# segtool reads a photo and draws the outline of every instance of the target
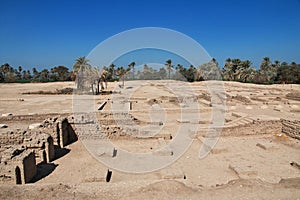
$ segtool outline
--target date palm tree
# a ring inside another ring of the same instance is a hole
[[[116,78],[115,75],[115,69],[116,65],[112,63],[113,64],[110,64],[108,69],[109,75],[106,76],[111,77],[112,80]]]
[[[122,65],[121,67],[118,67],[116,71],[116,75],[120,77],[119,78],[123,79],[122,80],[122,88],[124,88],[125,82],[125,76],[128,71],[130,71],[130,68],[125,69]]]
[[[223,68],[222,71],[223,79],[226,80],[232,80],[232,72],[233,74],[232,69],[232,63],[230,58],[227,58]]]
[[[260,76],[264,78],[264,81],[262,82],[269,83],[273,83],[276,78],[277,74],[277,67],[274,66],[276,65],[272,65],[272,63],[269,57],[264,57],[262,62],[261,63],[259,72]]]
[[[91,69],[91,65],[89,64],[89,60],[84,57],[80,57],[75,60],[76,61],[73,67],[72,73],[74,74],[76,79],[75,84],[78,90],[79,89],[83,89],[84,87],[84,82],[87,77],[86,76],[90,73]]]
[[[173,67],[171,59],[168,59],[165,64],[166,68],[167,66],[168,74],[168,78],[170,79],[171,78],[170,73],[171,75],[171,71]]]
[[[3,64],[0,68],[0,69],[3,75],[3,78],[5,81],[8,76],[10,72],[11,73],[13,70],[13,68],[7,63]]]
[[[134,79],[134,75],[135,71],[134,73],[134,67],[136,63],[135,62],[131,62],[128,66],[129,67],[132,69],[132,79]]]

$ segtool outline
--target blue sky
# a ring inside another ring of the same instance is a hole
[[[267,56],[274,60],[300,63],[300,0],[265,0],[255,1],[231,0],[225,1],[219,0],[203,1],[199,0],[173,1],[164,0],[138,1],[129,0],[125,1],[67,1],[1,0],[0,25],[1,29],[0,38],[0,64],[7,63],[14,67],[22,66],[27,69],[34,67],[40,69],[63,65],[71,68],[76,58],[80,56],[86,56],[94,47],[107,38],[126,30],[141,27],[162,27],[172,29],[186,34],[202,45],[211,56],[215,58],[222,64],[227,57],[252,60],[255,67],[259,65],[263,57]]]

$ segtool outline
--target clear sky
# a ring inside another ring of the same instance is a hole
[[[251,60],[255,66],[259,65],[263,57],[267,56],[274,60],[300,63],[300,0],[294,0],[217,0],[206,1],[196,0],[140,0],[136,1],[132,0],[116,1],[112,0],[94,1],[67,1],[51,0],[47,1],[21,0],[0,0],[0,64],[8,63],[14,67],[22,66],[27,69],[34,67],[41,69],[62,65],[72,68],[75,59],[81,56],[85,56],[98,44],[109,37],[126,30],[141,27],[162,27],[172,29],[184,33],[199,42],[211,56],[215,58],[222,64],[227,57]]]

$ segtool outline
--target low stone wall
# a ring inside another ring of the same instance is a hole
[[[32,121],[41,121],[48,118],[55,117],[67,117],[71,115],[71,113],[66,113],[62,114],[58,113],[53,113],[51,114],[40,114],[22,115],[11,115],[6,117],[0,116],[0,120],[1,122],[14,121],[12,122],[21,121],[27,121],[25,122]]]
[[[269,121],[255,121],[252,123],[246,124],[242,126],[233,127],[223,128],[221,130],[221,136],[239,136],[252,135],[269,134],[280,133],[282,129],[282,125],[280,120],[273,120]]]
[[[24,134],[26,134],[22,131],[23,132],[18,131],[16,132],[11,132],[1,133],[0,136],[0,146],[5,145],[18,145],[23,143],[24,139]]]
[[[289,120],[281,119],[282,127],[282,132],[291,137],[300,140],[300,121],[295,121],[297,120],[293,121]]]

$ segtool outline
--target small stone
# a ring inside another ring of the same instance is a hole
[[[36,123],[29,125],[28,129],[29,128],[31,130],[37,128],[42,127],[42,124],[38,123]]]
[[[5,124],[0,124],[0,128],[6,128],[9,127]]]
[[[6,117],[14,115],[11,113],[5,113],[1,115],[3,116],[1,117]]]

